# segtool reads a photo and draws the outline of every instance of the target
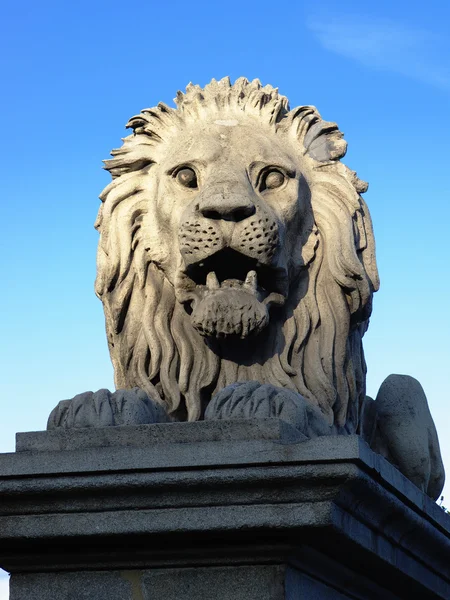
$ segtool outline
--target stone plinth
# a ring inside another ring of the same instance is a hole
[[[412,599],[450,598],[450,519],[434,503],[378,455],[374,454],[357,436],[324,437],[301,443],[295,429],[276,419],[171,424],[17,434],[17,453],[0,455],[0,566],[11,573],[11,600],[221,600]]]

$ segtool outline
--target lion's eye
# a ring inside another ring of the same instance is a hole
[[[282,186],[285,180],[284,174],[277,170],[270,170],[266,175],[264,179],[263,185],[264,189],[274,189],[278,188]]]
[[[176,179],[178,183],[185,187],[190,188],[197,188],[198,186],[197,181],[197,177],[195,171],[190,168],[186,167],[179,170],[176,174]]]

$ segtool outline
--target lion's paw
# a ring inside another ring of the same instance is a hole
[[[438,499],[444,484],[445,474],[436,429],[431,415],[423,388],[417,380],[410,376],[393,374],[383,382],[373,405],[376,410],[377,418],[377,428],[371,445],[373,449],[381,454],[398,467],[400,471],[423,491],[434,499]]]
[[[66,428],[105,427],[119,425],[131,425],[157,423],[171,421],[163,407],[150,400],[145,392],[136,387],[130,390],[118,390],[113,393],[106,389],[102,389],[96,392],[87,392],[77,395],[73,399],[61,401],[51,413],[48,420],[47,429]]]
[[[287,389],[274,386],[270,384],[262,384],[256,381],[241,383],[236,383],[226,387],[213,397],[205,412],[205,420],[217,420],[276,417],[294,426],[308,438],[330,434],[331,430],[320,410],[310,405],[304,397],[297,393]]]

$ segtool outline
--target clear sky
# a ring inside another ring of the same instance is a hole
[[[3,317],[3,341],[0,350],[3,386],[0,451],[13,451],[15,432],[45,429],[47,415],[58,401],[87,390],[113,386],[101,307],[93,292],[97,236],[93,224],[99,203],[97,196],[110,178],[101,168],[101,160],[119,144],[129,117],[161,100],[167,103],[190,81],[204,85],[212,78],[247,76],[277,86],[295,105],[315,104],[325,119],[338,122],[350,146],[345,162],[370,184],[366,198],[373,216],[382,288],[375,298],[373,316],[365,344],[368,367],[368,393],[374,397],[383,379],[390,373],[409,373],[420,380],[426,392],[437,426],[450,480],[450,414],[448,399],[450,365],[449,268],[450,208],[448,166],[450,79],[450,4],[445,0],[424,2],[381,0],[375,2],[333,1],[279,3],[228,0],[224,3],[190,1],[129,3],[99,0],[20,2],[3,0],[0,30],[1,77],[0,114],[3,142],[0,152],[3,171],[0,310]],[[445,493],[450,506],[450,485]]]

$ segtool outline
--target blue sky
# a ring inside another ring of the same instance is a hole
[[[382,380],[392,372],[412,374],[422,382],[438,427],[444,458],[450,471],[450,414],[447,397],[450,386],[449,250],[450,224],[448,161],[450,78],[450,5],[443,0],[423,2],[319,2],[317,10],[309,3],[229,2],[219,5],[205,1],[131,4],[111,0],[70,3],[4,0],[0,28],[0,65],[3,92],[0,96],[3,181],[1,253],[3,337],[0,353],[3,377],[3,411],[0,426],[0,451],[12,451],[15,431],[44,429],[48,413],[59,400],[86,390],[113,386],[100,303],[93,294],[97,234],[92,228],[99,202],[97,196],[109,180],[100,163],[119,144],[129,117],[161,100],[168,103],[190,81],[201,84],[228,75],[233,79],[242,75],[275,85],[290,98],[291,106],[314,103],[326,119],[338,122],[350,146],[345,162],[371,184],[366,197],[374,222],[382,287],[375,298],[374,313],[365,344],[368,367],[368,393],[375,395]]]

